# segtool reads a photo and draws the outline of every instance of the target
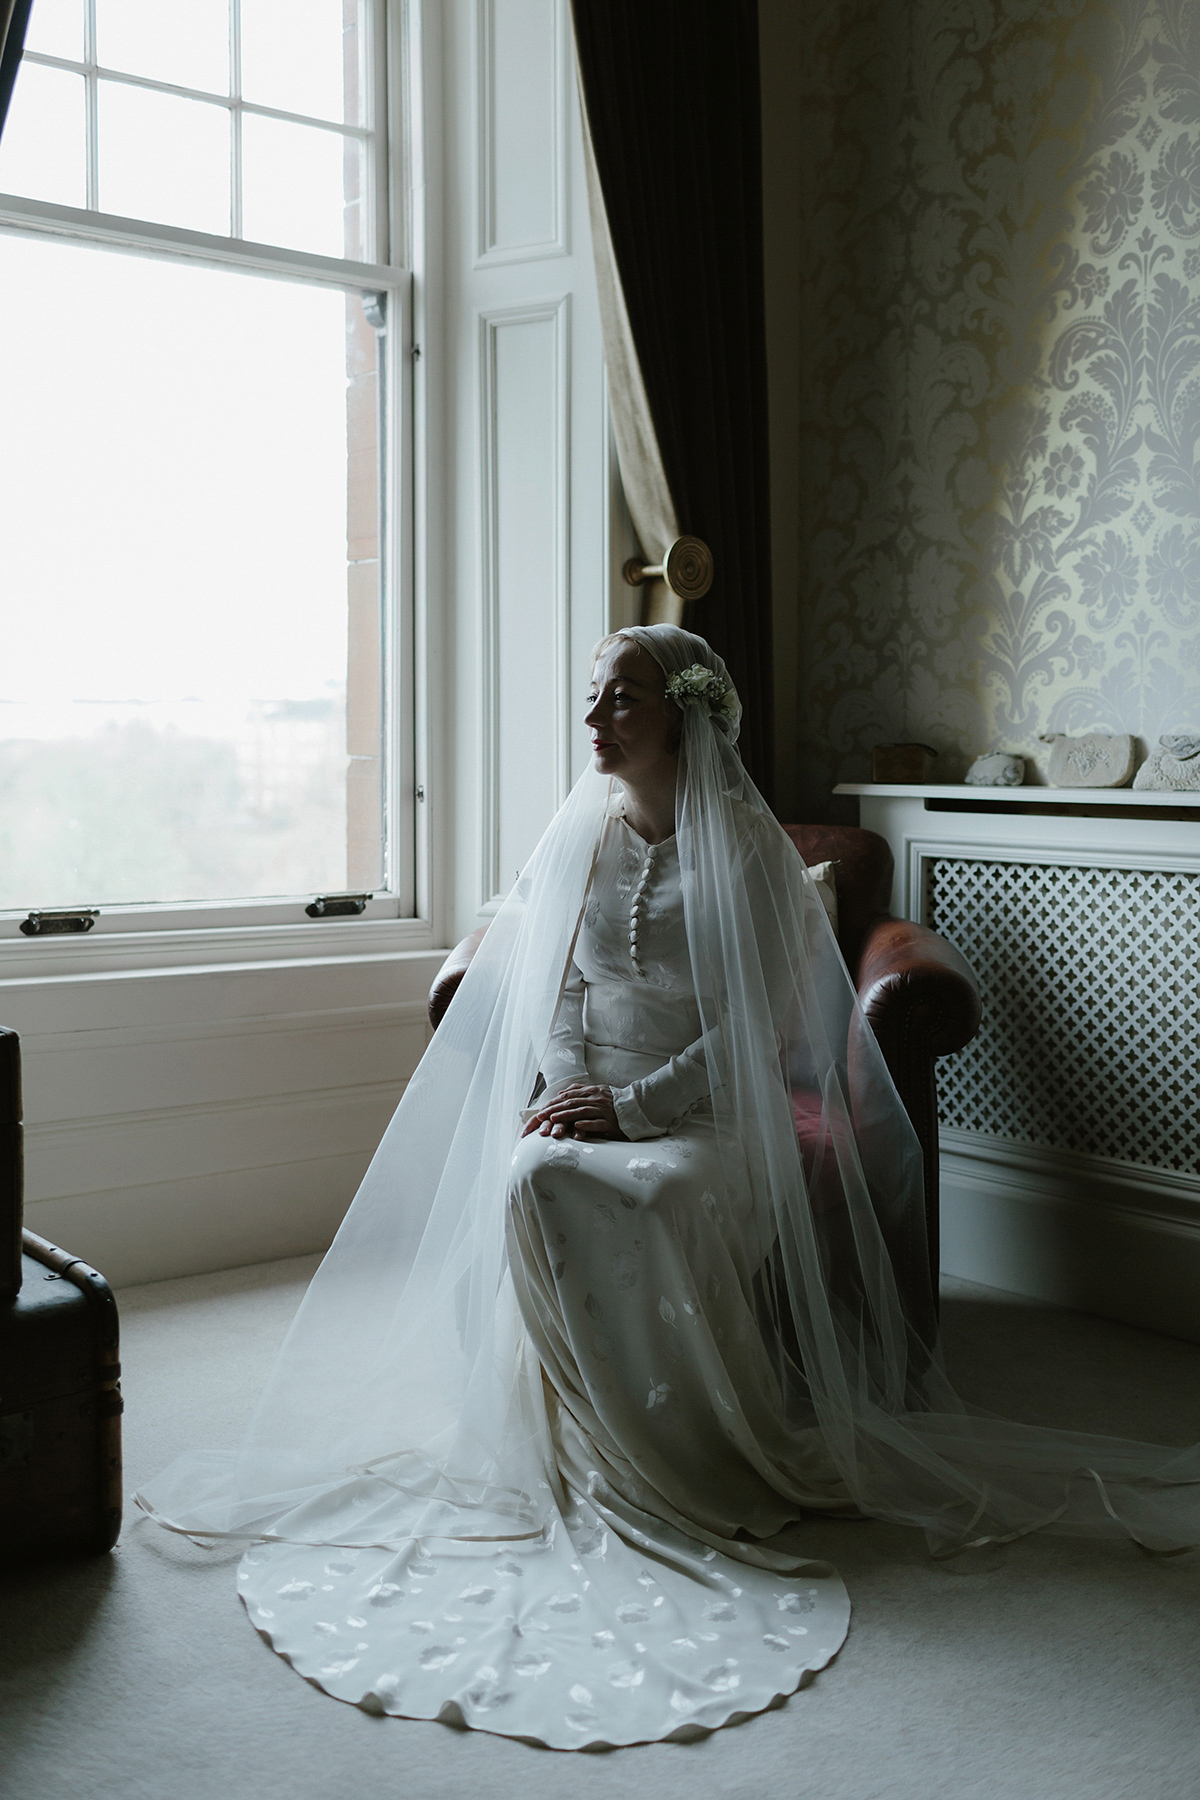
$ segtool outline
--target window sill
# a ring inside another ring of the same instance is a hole
[[[136,972],[154,972],[187,968],[234,968],[245,965],[318,962],[426,954],[436,949],[432,926],[425,920],[365,917],[268,924],[100,933],[40,938],[10,938],[0,941],[0,984]]]

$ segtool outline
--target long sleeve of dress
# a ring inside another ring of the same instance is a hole
[[[625,1087],[612,1089],[614,1105],[622,1132],[633,1142],[664,1136],[709,1093],[703,1038],[699,1038],[648,1076]],[[573,963],[555,1024],[540,1069],[546,1085],[537,1095],[536,1103],[524,1111],[523,1118],[528,1119],[564,1087],[574,1082],[591,1083],[594,1079],[587,1066],[583,1021],[584,977]]]
[[[546,1086],[538,1096],[539,1107],[570,1082],[590,1082],[585,1055],[583,1025],[584,977],[573,961],[555,1022],[542,1062],[541,1071]]]
[[[709,1083],[703,1038],[698,1039],[647,1076],[613,1092],[614,1106],[619,1123],[627,1138],[637,1141],[664,1136],[698,1105],[709,1098]]]
[[[618,1120],[626,1136],[635,1142],[664,1135],[709,1094],[703,1039],[699,1039],[644,1079],[612,1091]],[[587,1068],[583,1022],[584,977],[573,962],[559,1011],[541,1066],[546,1087],[538,1096],[538,1106],[544,1105],[557,1092],[574,1081],[588,1083],[593,1079]]]

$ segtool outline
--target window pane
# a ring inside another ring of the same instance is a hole
[[[81,61],[84,49],[83,30],[84,0],[36,0],[29,18],[24,47],[29,51]]]
[[[86,178],[86,121],[83,77],[28,62],[20,64],[9,113],[0,144],[0,191],[79,208],[87,205]]]
[[[354,17],[358,8],[344,6],[343,0],[241,0],[242,97],[257,104],[333,121],[359,123],[355,110],[345,111],[344,62],[349,64],[351,101],[357,92],[356,71],[357,32]],[[349,24],[344,28],[344,14],[350,14]]]
[[[0,906],[17,907],[249,897],[380,885],[378,587],[372,477],[362,462],[373,446],[374,340],[351,299],[349,408],[363,493],[354,500],[354,564],[347,570],[347,298],[340,292],[44,241],[0,237],[0,342],[21,342],[27,354],[6,366],[6,429],[0,436],[0,537],[5,559],[5,653],[0,666]]]
[[[243,117],[243,235],[247,240],[341,257],[346,253],[344,213],[344,168],[345,140],[337,133],[248,114]]]
[[[222,235],[230,233],[229,115],[226,108],[105,81],[99,82],[99,202],[101,211]]]
[[[187,0],[187,4],[164,4],[164,0],[96,0],[97,27],[97,59],[100,66],[176,85],[222,94],[229,93],[229,25],[227,0]],[[35,14],[43,0],[36,0]]]

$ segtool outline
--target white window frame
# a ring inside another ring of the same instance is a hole
[[[415,659],[423,633],[415,604],[413,377],[414,359],[412,254],[420,149],[419,9],[403,0],[365,0],[363,14],[374,78],[370,115],[364,127],[336,127],[340,135],[376,133],[376,155],[362,160],[377,262],[356,262],[0,193],[0,233],[67,239],[126,254],[187,259],[206,266],[384,296],[386,327],[380,339],[382,400],[380,556],[382,572],[384,833],[388,887],[377,890],[357,917],[310,920],[303,910],[316,891],[282,897],[141,905],[104,904],[88,933],[28,938],[18,930],[29,908],[0,910],[0,974],[5,978],[195,964],[234,964],[263,959],[421,950],[431,945],[428,855],[424,831],[425,707]],[[28,61],[81,74],[88,84],[89,198],[95,199],[95,91],[99,77],[214,104],[213,95],[98,67],[89,29],[86,63],[30,52]],[[246,103],[236,94],[227,101],[235,120],[243,111],[329,129],[329,122]]]

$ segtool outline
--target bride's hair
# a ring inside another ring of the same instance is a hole
[[[597,662],[604,651],[622,640],[629,641],[628,633],[624,630],[618,629],[602,637],[593,648],[591,655],[592,667]]]

